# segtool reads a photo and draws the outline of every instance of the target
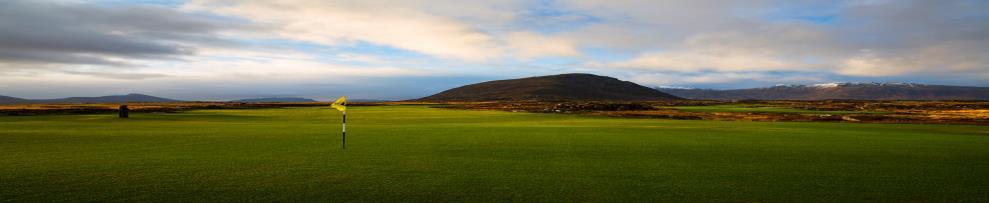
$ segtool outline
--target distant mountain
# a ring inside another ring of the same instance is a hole
[[[942,85],[932,85],[908,83],[825,83],[827,84],[804,85],[779,85],[771,87],[759,88],[726,90],[671,88],[656,88],[659,90],[670,94],[689,99],[722,100],[740,100],[744,99],[767,100],[815,100],[838,99],[873,100],[989,100],[989,87],[950,86]]]
[[[232,102],[255,103],[262,102],[318,102],[315,100],[306,98],[290,97],[272,97],[268,98],[264,98],[244,99],[229,101]]]
[[[56,99],[27,99],[5,96],[0,96],[0,104],[19,104],[42,103],[114,103],[137,102],[182,102],[179,100],[170,99],[140,94],[128,94],[126,95],[116,95],[96,97],[72,97]]]
[[[32,101],[31,100],[14,97],[4,96],[0,95],[0,104],[14,104],[29,103]]]
[[[576,74],[567,74],[533,77],[517,79],[491,81],[463,86],[444,91],[437,94],[419,99],[416,101],[490,101],[535,100],[547,101],[554,100],[672,100],[680,98],[646,87],[627,81],[622,81],[614,78],[589,74],[574,73]]]
[[[179,102],[180,100],[169,99],[147,95],[142,94],[138,94],[132,93],[133,94],[121,95],[115,95],[95,97],[71,97],[58,99],[38,100],[34,101],[40,101],[46,103],[112,103],[135,102]]]
[[[393,100],[372,99],[349,99],[348,97],[348,102],[389,102]]]

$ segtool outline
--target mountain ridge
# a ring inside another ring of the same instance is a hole
[[[768,87],[723,90],[707,89],[661,88],[656,89],[670,94],[690,99],[713,100],[742,100],[746,99],[761,100],[816,100],[839,99],[864,100],[989,100],[989,87],[955,86],[912,83],[860,83],[837,82],[806,85],[779,85]]]
[[[306,98],[296,97],[267,97],[263,98],[259,98],[241,99],[228,101],[231,102],[255,103],[258,102],[318,102],[315,100]]]
[[[0,95],[0,104],[14,104],[29,103],[32,101],[30,100],[21,98],[6,96]]]
[[[182,100],[170,99],[159,97],[142,94],[134,93],[124,95],[114,95],[91,97],[70,97],[57,99],[53,99],[33,100],[35,101],[39,101],[43,103],[114,103],[137,102],[178,102]]]
[[[90,97],[71,97],[52,99],[26,99],[0,95],[0,104],[31,104],[35,103],[40,104],[67,103],[116,103],[139,102],[145,102],[149,103],[160,102],[181,102],[181,100],[170,99],[142,94],[131,93],[124,95],[114,95]]]

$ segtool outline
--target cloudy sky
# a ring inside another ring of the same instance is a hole
[[[180,99],[213,100],[277,96],[299,96],[324,100],[345,94],[353,98],[406,99],[424,96],[464,84],[489,80],[575,72],[584,72],[610,76],[648,86],[680,86],[722,89],[744,88],[782,84],[801,84],[831,82],[909,82],[960,85],[989,86],[989,0],[851,0],[845,1],[725,0],[403,0],[379,1],[285,0],[246,1],[236,0],[119,0],[73,1],[5,0],[0,1],[0,95],[35,98],[141,93]]]

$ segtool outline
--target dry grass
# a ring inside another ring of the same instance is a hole
[[[571,113],[600,115],[616,117],[635,117],[692,120],[770,121],[832,122],[879,123],[961,124],[989,125],[989,102],[979,101],[855,101],[837,100],[815,101],[701,101],[693,100],[688,101],[624,102],[540,102],[536,101],[518,102],[449,103],[444,108],[492,110],[551,113]],[[645,105],[653,108],[641,108]]]

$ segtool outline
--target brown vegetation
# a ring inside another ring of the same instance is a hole
[[[166,103],[128,103],[130,112],[153,113],[170,113],[188,110],[203,109],[240,109],[263,108],[298,107],[319,106],[328,106],[329,103],[314,102],[298,103],[250,103],[228,102],[168,102]],[[0,105],[0,115],[35,115],[58,114],[85,114],[116,113],[120,104],[13,104],[11,105]],[[363,105],[357,103],[351,105]]]
[[[412,102],[350,103],[350,106],[394,105],[429,105],[441,108],[472,110],[494,110],[518,112],[581,114],[619,117],[694,120],[767,121],[885,123],[960,124],[989,125],[989,102],[965,101],[936,102],[932,101],[865,101],[843,100],[808,101],[738,101],[671,100],[665,101],[626,102],[592,101],[551,102],[541,101],[485,102],[456,102],[434,103]],[[324,102],[282,103],[196,102],[176,102],[172,103],[128,103],[131,112],[150,113],[166,113],[200,109],[240,109],[330,106]],[[118,104],[22,104],[20,105],[0,105],[0,115],[86,114],[114,113],[118,111]],[[677,108],[684,107],[724,106],[731,105],[755,108],[791,109],[796,111],[766,111],[688,111]]]
[[[864,101],[842,100],[808,101],[733,101],[676,100],[678,101],[627,102],[541,102],[537,101],[505,102],[449,103],[441,108],[496,110],[519,112],[558,113],[569,113],[625,117],[700,120],[768,121],[836,122],[876,123],[960,124],[989,125],[989,102],[967,101],[936,102],[932,101]],[[714,106],[716,105],[731,105],[748,106],[757,108],[793,109],[793,112],[781,111],[762,112],[732,111],[690,111],[680,110],[675,107],[693,106]]]

